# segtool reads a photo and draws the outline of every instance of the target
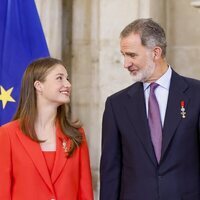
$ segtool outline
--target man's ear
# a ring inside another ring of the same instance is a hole
[[[34,83],[34,86],[37,92],[41,93],[42,91],[42,86],[40,81],[36,80]]]
[[[157,60],[161,58],[162,56],[162,49],[160,47],[156,46],[153,50],[154,55],[154,59]]]

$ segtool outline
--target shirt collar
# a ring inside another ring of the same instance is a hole
[[[157,83],[162,87],[168,90],[169,90],[170,83],[172,72],[172,70],[170,66],[169,65],[168,70],[155,82]],[[146,90],[150,84],[151,83],[144,82],[143,84],[144,90]]]

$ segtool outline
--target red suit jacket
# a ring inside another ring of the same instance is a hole
[[[69,146],[69,139],[62,134],[61,130],[57,126],[57,143],[55,161],[51,176],[49,173],[39,144],[33,141],[21,132],[18,121],[14,121],[0,127],[0,199],[3,200],[93,200],[92,184],[88,150],[83,129],[79,130],[83,134],[84,140],[81,146],[77,148],[71,157],[67,158],[62,147],[63,138],[64,138]]]

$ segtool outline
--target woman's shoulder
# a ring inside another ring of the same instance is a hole
[[[3,131],[10,132],[14,132],[14,131],[19,129],[20,125],[19,127],[19,121],[18,120],[14,120],[14,121],[9,122],[5,124],[0,127],[0,132],[5,132]]]
[[[12,128],[20,126],[19,125],[19,120],[15,120],[11,121],[1,126],[0,128]]]
[[[80,133],[85,135],[85,132],[83,127],[81,127],[77,129]]]

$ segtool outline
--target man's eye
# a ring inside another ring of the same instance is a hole
[[[62,80],[62,77],[60,75],[58,78],[57,76],[57,80]]]
[[[136,54],[132,53],[134,54],[128,54],[128,56],[132,58],[136,57]]]

